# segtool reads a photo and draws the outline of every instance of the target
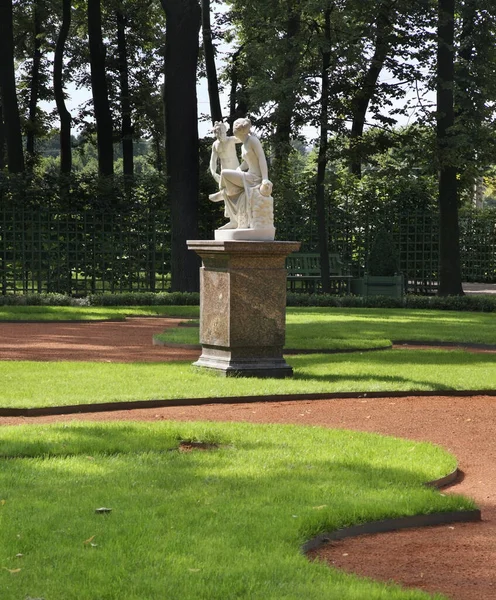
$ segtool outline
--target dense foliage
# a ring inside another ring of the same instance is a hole
[[[325,255],[335,242],[332,235],[344,207],[358,218],[385,210],[436,210],[441,207],[441,276],[444,290],[457,290],[460,267],[446,271],[446,264],[457,250],[457,206],[480,201],[485,187],[489,204],[494,196],[493,160],[495,143],[496,61],[496,19],[491,0],[374,0],[306,0],[263,2],[256,0],[109,0],[6,0],[0,11],[0,168],[12,175],[1,180],[0,200],[63,207],[74,210],[98,207],[116,210],[154,196],[171,215],[172,280],[176,289],[194,289],[196,268],[183,245],[188,235],[209,235],[222,213],[205,200],[214,183],[207,172],[209,139],[202,146],[197,137],[196,77],[208,76],[212,120],[220,117],[218,87],[229,92],[228,120],[249,114],[265,141],[276,203],[276,224],[280,240],[300,236],[304,246]],[[74,87],[88,89],[92,99],[69,112],[67,98]],[[216,71],[214,60],[218,43],[224,43],[224,61]],[[199,61],[199,29],[203,25],[203,49]],[[444,175],[438,190],[438,172]]]

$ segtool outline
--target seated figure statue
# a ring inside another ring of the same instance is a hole
[[[220,238],[225,239],[223,235],[217,236],[217,232],[224,230],[252,230],[242,235],[240,231],[237,235],[232,235],[231,239],[274,239],[273,214],[272,184],[268,179],[268,170],[266,158],[261,144],[258,138],[251,133],[251,121],[245,118],[236,120],[233,125],[233,134],[242,145],[242,164],[235,168],[225,167],[221,159],[221,171],[219,179],[220,192],[210,195],[210,201],[225,201],[225,215],[230,221],[216,232],[216,239]]]

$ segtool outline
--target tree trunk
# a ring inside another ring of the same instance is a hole
[[[37,130],[37,108],[39,96],[40,80],[40,70],[42,54],[41,49],[42,20],[40,0],[34,0],[32,7],[33,31],[33,49],[28,108],[28,120],[26,126],[26,147],[27,157],[29,165],[33,166],[35,159],[35,141]]]
[[[362,167],[362,159],[360,147],[360,141],[363,134],[368,107],[375,91],[379,77],[391,47],[391,35],[393,31],[392,21],[394,0],[386,0],[380,3],[377,20],[374,55],[358,89],[352,103],[353,108],[350,147],[351,151],[350,172],[358,177],[361,177]]]
[[[127,19],[122,10],[122,3],[116,12],[117,26],[118,58],[119,79],[120,85],[121,119],[121,131],[123,162],[123,175],[132,178],[134,174],[133,141],[133,129],[131,117],[131,109],[129,83],[128,56],[126,34],[125,30]]]
[[[62,5],[62,21],[59,35],[57,39],[54,57],[53,74],[54,95],[60,122],[60,173],[65,174],[71,173],[72,168],[71,127],[72,116],[67,109],[65,102],[63,82],[63,58],[65,45],[70,28],[71,20],[71,0],[63,0]]]
[[[325,176],[327,164],[328,132],[329,92],[329,71],[331,54],[330,50],[331,30],[331,8],[325,9],[324,42],[321,52],[322,56],[322,70],[321,75],[322,83],[319,148],[317,166],[316,199],[317,218],[322,288],[322,293],[330,293],[330,275],[328,229],[328,218],[325,199]]]
[[[5,158],[5,127],[3,119],[3,109],[0,101],[0,170],[4,169],[6,165]]]
[[[442,296],[449,295],[462,295],[458,213],[457,170],[454,159],[453,127],[455,123],[454,92],[454,32],[455,0],[438,0],[438,40],[437,63],[437,143],[440,166],[439,183],[440,240],[440,281],[438,294]]]
[[[212,38],[212,34],[210,14],[210,0],[201,0],[202,18],[202,27],[203,45],[206,71],[212,124],[223,120],[220,102],[218,82],[216,70],[214,50]]]
[[[245,117],[248,113],[248,104],[247,99],[246,86],[244,81],[240,81],[238,63],[244,46],[240,46],[233,54],[231,58],[230,73],[229,115],[228,120],[231,129],[235,119]],[[238,90],[238,85],[241,84],[241,91]]]
[[[461,160],[462,167],[458,184],[472,190],[472,202],[476,204],[476,195],[478,172],[473,168],[477,161],[479,141],[477,135],[483,126],[486,98],[481,94],[476,92],[476,88],[480,89],[481,83],[478,79],[477,73],[472,72],[471,66],[478,53],[475,46],[475,39],[478,27],[477,22],[478,11],[477,6],[478,0],[466,0],[460,8],[461,30],[459,36],[459,42],[458,59],[455,65],[455,84],[454,88],[455,94],[455,118],[458,128],[471,138],[471,142],[465,143]]]
[[[201,17],[201,10],[197,0],[161,0],[167,19],[165,59],[165,83],[164,90],[165,112],[167,187],[171,213],[171,286],[173,291],[197,291],[199,286],[199,262],[195,253],[188,250],[185,242],[189,239],[196,239],[198,234],[199,154],[197,114],[196,75],[198,56],[198,39]]]
[[[8,167],[10,172],[24,172],[24,167],[21,127],[16,91],[14,59],[13,25],[12,10],[12,0],[0,0],[0,89],[4,120]]]
[[[90,58],[91,84],[97,132],[97,141],[99,174],[103,176],[113,176],[113,126],[108,94],[108,88],[105,70],[105,63],[106,53],[102,37],[101,10],[100,0],[88,0],[87,9]]]
[[[295,74],[297,73],[301,52],[296,39],[301,30],[301,10],[299,2],[291,2],[288,8],[289,13],[286,24],[286,32],[282,47],[283,61],[281,70],[278,79],[278,83],[283,86],[282,94],[280,95],[274,117],[275,129],[273,141],[274,147],[274,158],[273,169],[278,179],[287,171],[289,156],[291,152],[291,144],[292,122],[296,101],[296,86],[294,80]]]

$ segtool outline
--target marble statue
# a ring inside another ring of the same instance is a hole
[[[217,172],[219,159],[220,161],[221,169],[238,169],[239,163],[235,145],[241,143],[235,136],[227,136],[227,127],[225,123],[221,122],[215,122],[213,130],[217,139],[212,145],[212,149],[210,163],[210,172],[218,184],[220,181],[220,174]]]
[[[225,201],[225,215],[230,221],[215,232],[215,239],[273,240],[275,235],[273,216],[272,184],[268,179],[268,168],[264,152],[259,139],[251,133],[251,123],[249,119],[243,118],[235,121],[233,125],[234,136],[227,137],[224,124],[217,124],[215,129],[217,140],[213,143],[210,169],[219,186],[219,192],[208,197],[213,202]],[[237,160],[235,142],[242,144],[242,163],[238,166],[233,165]],[[218,158],[221,162],[220,177],[217,172]]]

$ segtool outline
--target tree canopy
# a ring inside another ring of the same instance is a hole
[[[495,172],[496,16],[492,0],[273,0],[160,0],[6,0],[0,4],[0,168],[9,173],[35,173],[46,167],[45,142],[58,138],[58,155],[49,159],[66,178],[79,170],[81,162],[75,155],[86,145],[95,145],[95,168],[103,180],[122,173],[132,187],[139,145],[145,144],[150,167],[167,178],[167,200],[172,215],[173,279],[175,289],[192,289],[197,285],[196,264],[187,257],[184,239],[197,235],[200,185],[196,85],[199,76],[207,75],[212,122],[223,116],[219,90],[229,94],[229,105],[223,113],[228,120],[248,115],[263,135],[275,185],[276,213],[282,235],[290,235],[289,220],[304,219],[302,197],[310,188],[316,203],[322,256],[326,253],[332,195],[338,196],[334,174],[343,169],[358,190],[361,180],[392,154],[411,148],[412,136],[425,141],[424,154],[430,157],[429,190],[439,173],[439,209],[444,225],[442,240],[456,240],[457,210],[483,175]],[[455,249],[447,241],[441,271],[443,293],[461,293]],[[69,85],[91,89],[91,99],[70,114],[67,101]],[[317,160],[307,162],[304,181],[297,161],[314,146]],[[409,157],[404,181],[411,180],[421,167]],[[222,62],[216,59],[220,42],[227,48]],[[417,209],[426,204],[420,192]],[[400,128],[415,123],[409,134]]]

